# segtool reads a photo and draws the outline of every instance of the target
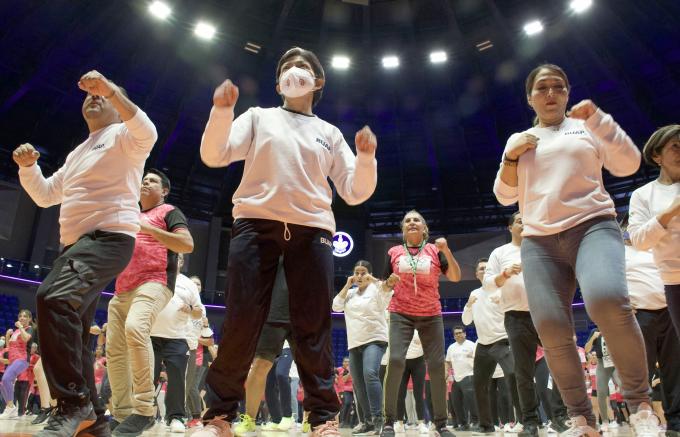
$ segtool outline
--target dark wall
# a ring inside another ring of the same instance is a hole
[[[4,183],[0,183],[0,189],[3,193],[0,197],[0,206],[2,222],[2,232],[0,232],[0,256],[18,260],[29,260],[32,250],[34,227],[37,214],[37,208],[24,190],[14,185]]]

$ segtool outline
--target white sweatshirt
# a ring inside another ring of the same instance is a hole
[[[466,340],[461,344],[455,341],[448,347],[446,355],[446,361],[451,365],[455,382],[459,382],[466,377],[473,375],[473,369],[474,355],[476,344],[468,340]]]
[[[177,275],[173,297],[158,315],[152,327],[150,334],[153,337],[158,337],[172,339],[186,339],[191,334],[190,331],[192,327],[190,314],[179,310],[183,305],[189,305],[193,307],[202,306],[198,289],[196,284],[190,279],[181,273]]]
[[[348,349],[352,349],[365,344],[377,341],[388,342],[388,328],[387,321],[384,315],[392,295],[392,291],[382,292],[378,284],[370,283],[362,293],[358,293],[358,288],[354,287],[349,290],[343,300],[338,293],[335,297],[332,304],[333,311],[344,312],[348,339]]]
[[[476,331],[478,336],[478,343],[484,345],[488,345],[507,338],[507,333],[504,327],[504,314],[501,310],[498,304],[493,303],[489,297],[495,293],[486,291],[482,287],[471,292],[470,297],[477,297],[476,301],[471,307],[466,304],[462,316],[462,320],[465,325],[469,325],[474,322]]]
[[[277,108],[251,108],[233,121],[233,109],[213,107],[202,140],[200,150],[203,162],[210,167],[224,167],[235,161],[246,160],[242,180],[233,197],[233,217],[267,219],[325,229],[334,232],[335,222],[331,207],[332,191],[327,179],[331,178],[340,196],[350,205],[357,205],[368,199],[374,191],[377,183],[377,163],[373,156],[361,154],[355,157],[339,129],[315,116],[307,116]]]
[[[626,277],[630,299],[632,306],[637,309],[654,310],[662,309],[667,307],[663,282],[662,281],[651,250],[643,251],[637,250],[633,247],[625,245]]]
[[[680,183],[675,183],[671,185],[664,185],[655,180],[634,191],[631,197],[629,211],[629,221],[628,230],[633,246],[640,250],[652,249],[655,261],[659,269],[664,284],[671,285],[680,284],[680,217],[674,217],[665,229],[657,220],[656,216],[668,208],[680,194]]]
[[[157,138],[156,127],[140,108],[133,117],[124,123],[116,123],[91,133],[86,140],[69,153],[63,166],[46,179],[37,164],[19,169],[20,183],[39,207],[46,207],[61,204],[59,221],[60,225],[61,243],[65,245],[73,244],[84,234],[97,230],[123,233],[135,237],[139,229],[139,200],[144,164]]]
[[[598,216],[616,216],[614,204],[603,183],[602,176],[602,166],[615,176],[627,176],[636,172],[640,164],[640,153],[637,147],[611,116],[599,110],[585,121],[566,117],[561,125],[552,127],[533,127],[525,131],[539,138],[538,146],[520,156],[517,169],[518,177],[518,187],[510,187],[500,179],[500,169],[494,183],[494,192],[500,204],[509,205],[519,202],[524,227],[523,236],[542,236],[556,234]],[[512,144],[521,133],[515,133],[508,140],[505,150]]]
[[[483,288],[487,291],[493,293],[498,289],[495,282],[495,278],[505,270],[515,264],[521,264],[521,259],[520,246],[508,243],[493,250],[488,260],[483,281]],[[521,271],[518,275],[514,275],[507,279],[501,288],[500,301],[500,307],[502,312],[513,311],[529,311],[527,296],[522,274]]]

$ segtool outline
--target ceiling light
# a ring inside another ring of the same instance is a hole
[[[345,70],[349,68],[350,64],[350,58],[346,56],[338,55],[332,57],[331,64],[332,68],[341,70]]]
[[[167,19],[171,13],[171,8],[166,4],[160,1],[155,1],[148,5],[148,11],[155,17],[161,20]]]
[[[446,62],[448,58],[446,52],[442,51],[435,51],[430,53],[430,62],[434,64]]]
[[[588,9],[589,9],[592,4],[592,0],[572,0],[570,4],[570,7],[573,12],[577,13],[581,13]]]
[[[245,46],[244,47],[245,50],[255,54],[258,54],[261,49],[261,46],[255,43],[251,42],[247,42]]]
[[[399,65],[399,58],[396,56],[384,56],[382,60],[382,64],[384,68],[389,69],[393,69],[398,67]]]
[[[194,30],[194,34],[198,37],[205,40],[210,40],[215,36],[216,30],[214,26],[205,22],[198,22]]]
[[[476,44],[476,46],[479,52],[492,48],[493,47],[493,43],[489,40],[486,40]]]
[[[538,20],[535,20],[525,24],[524,28],[523,28],[526,35],[531,36],[539,33],[543,31],[543,27],[542,23]]]

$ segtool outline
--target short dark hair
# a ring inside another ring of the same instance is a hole
[[[664,126],[655,131],[650,137],[643,148],[643,155],[646,163],[652,166],[659,167],[659,166],[653,159],[653,157],[660,154],[667,143],[674,138],[680,138],[680,125],[676,124]]]
[[[164,188],[168,190],[168,195],[171,189],[171,184],[169,179],[165,173],[159,170],[154,168],[150,168],[145,172],[145,176],[147,174],[153,174],[158,176],[161,180],[161,184],[162,188]]]
[[[316,54],[309,50],[298,47],[293,47],[284,53],[279,60],[276,69],[276,78],[277,84],[280,77],[282,68],[285,62],[296,56],[300,56],[306,60],[311,66],[316,78],[321,79],[325,79],[325,73],[321,64]],[[314,91],[312,106],[314,107],[320,100],[323,93],[323,87],[321,89]]]
[[[373,270],[372,268],[372,264],[368,261],[364,260],[360,260],[355,263],[354,268],[361,266],[361,267],[365,267],[368,271],[369,274],[372,274]]]
[[[488,258],[484,257],[477,259],[475,263],[475,270],[477,269],[480,263],[484,263],[488,262]]]
[[[514,223],[516,216],[520,214],[520,211],[518,210],[511,215],[508,220],[508,226],[511,227]]]
[[[454,334],[456,330],[463,330],[461,331],[466,332],[464,327],[461,325],[454,325],[453,330]]]

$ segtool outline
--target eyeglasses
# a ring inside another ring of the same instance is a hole
[[[566,86],[564,85],[557,85],[549,86],[545,85],[541,85],[533,89],[534,93],[535,92],[542,95],[546,95],[550,93],[550,90],[552,90],[554,94],[565,94],[568,90]]]

